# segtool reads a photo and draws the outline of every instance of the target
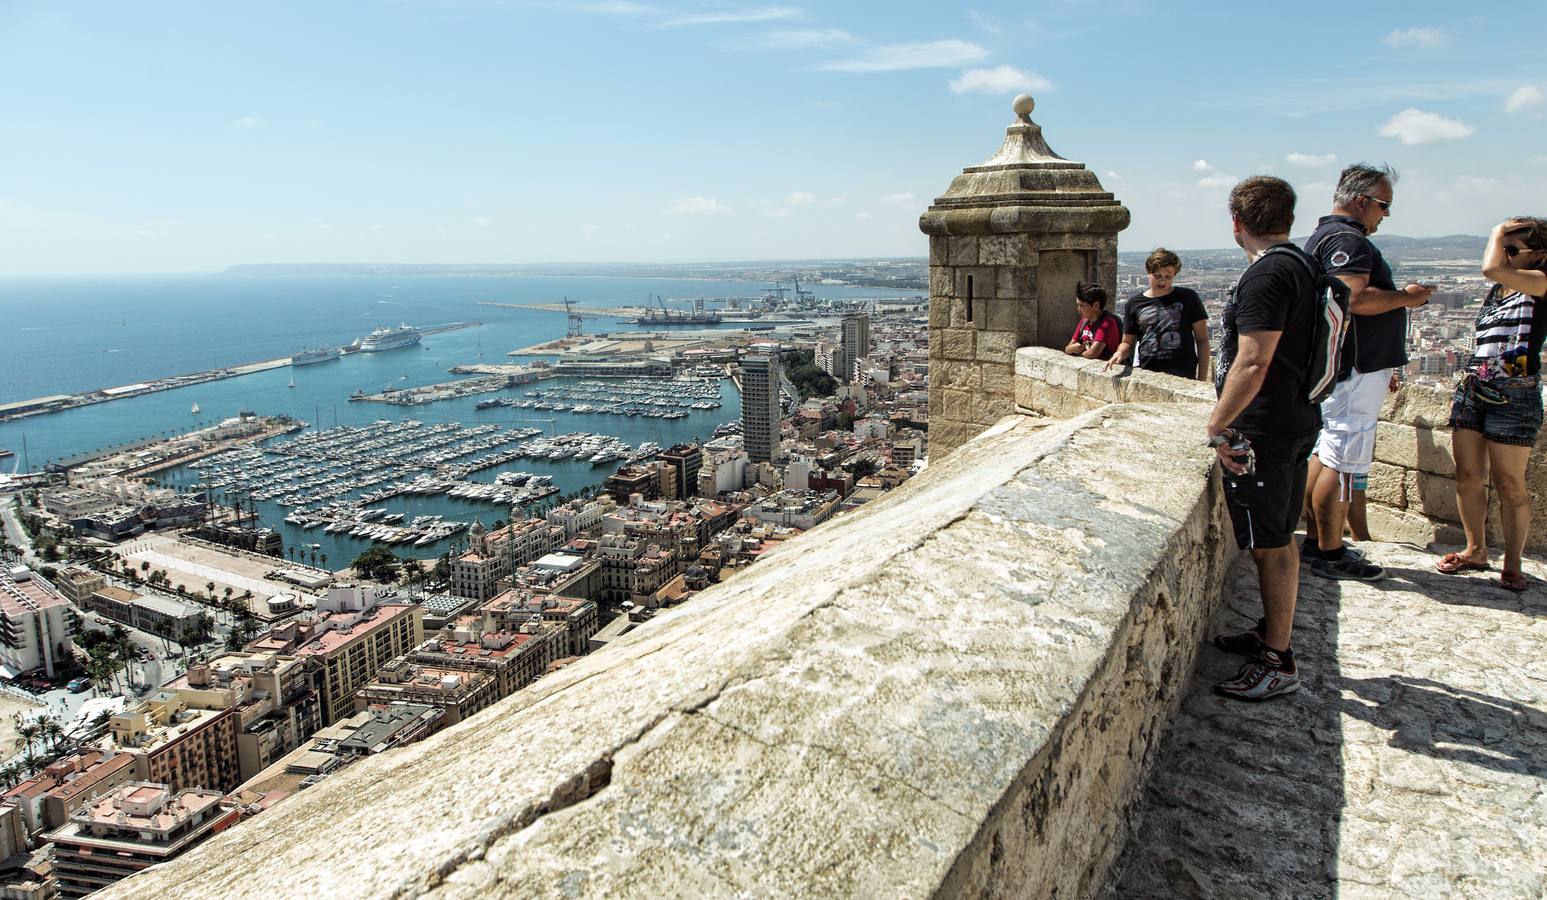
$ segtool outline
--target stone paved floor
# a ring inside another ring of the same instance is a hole
[[[1296,656],[1303,675],[1300,693],[1258,706],[1215,698],[1210,686],[1234,673],[1241,661],[1206,647],[1201,653],[1194,683],[1162,747],[1131,838],[1107,897],[1547,898],[1547,581],[1547,566],[1527,561],[1532,587],[1522,596],[1492,586],[1484,573],[1444,577],[1431,569],[1436,555],[1408,545],[1374,544],[1369,557],[1387,567],[1391,577],[1380,583],[1329,582],[1311,576],[1304,566],[1296,622]],[[1242,630],[1258,617],[1254,569],[1244,556],[1232,571],[1218,628]]]

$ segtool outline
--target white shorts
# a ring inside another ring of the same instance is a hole
[[[1391,369],[1367,373],[1355,372],[1346,380],[1337,384],[1333,392],[1321,405],[1323,426],[1313,451],[1324,466],[1345,474],[1368,475],[1373,462],[1376,430],[1381,408],[1388,391]]]

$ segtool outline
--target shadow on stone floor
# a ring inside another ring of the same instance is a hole
[[[1462,762],[1498,771],[1547,779],[1547,714],[1526,705],[1423,678],[1397,675],[1370,679],[1342,678],[1342,687],[1357,696],[1343,701],[1340,711],[1393,733],[1388,745],[1450,762]]]
[[[1207,645],[1200,653],[1193,681],[1156,760],[1119,872],[1105,890],[1105,898],[1324,898],[1334,896],[1340,828],[1345,802],[1341,677],[1337,653],[1342,583],[1309,578],[1302,569],[1301,595],[1296,615],[1295,648],[1303,685],[1298,693],[1264,704],[1245,704],[1212,695],[1212,684],[1232,677],[1244,661]],[[1247,629],[1260,614],[1255,570],[1245,557],[1236,563],[1226,584],[1224,604],[1209,633]]]
[[[1520,594],[1498,587],[1499,569],[1496,562],[1490,571],[1447,575],[1431,569],[1386,566],[1387,580],[1368,584],[1373,588],[1384,590],[1417,590],[1432,601],[1454,606],[1461,605],[1497,609],[1539,617],[1547,616],[1547,584],[1528,575],[1528,589]],[[1436,562],[1442,554],[1435,554]]]

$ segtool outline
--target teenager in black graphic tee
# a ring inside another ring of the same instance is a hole
[[[1159,248],[1145,261],[1150,285],[1149,289],[1128,299],[1123,310],[1123,341],[1108,367],[1132,360],[1137,367],[1190,379],[1200,378],[1200,369],[1206,374],[1208,353],[1207,315],[1200,297],[1193,290],[1174,286],[1174,280],[1181,267],[1180,259],[1169,250]]]
[[[1127,301],[1124,319],[1124,333],[1134,337],[1134,365],[1147,370],[1163,372],[1191,379],[1197,378],[1199,357],[1194,328],[1195,323],[1206,322],[1207,315],[1199,294],[1187,288],[1174,288],[1166,296],[1152,298],[1138,293]]]

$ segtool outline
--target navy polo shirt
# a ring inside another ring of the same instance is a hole
[[[1379,290],[1396,291],[1392,271],[1380,252],[1370,240],[1362,223],[1348,216],[1330,215],[1319,218],[1317,227],[1306,243],[1306,251],[1318,259],[1326,273],[1367,276],[1369,285]],[[1374,315],[1354,315],[1342,353],[1343,360],[1362,373],[1404,366],[1408,360],[1406,346],[1409,309],[1401,307]]]

